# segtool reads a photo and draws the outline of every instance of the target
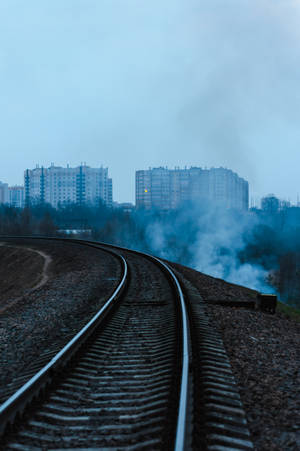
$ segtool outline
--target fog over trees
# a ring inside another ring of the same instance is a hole
[[[0,205],[0,235],[27,235],[64,236],[66,230],[81,230],[79,237],[102,241],[151,253],[160,257],[189,266],[210,275],[265,292],[276,291],[282,301],[300,307],[300,208],[284,206],[280,209],[277,203],[272,199],[268,202],[263,203],[263,209],[252,209],[246,212],[232,211],[209,205],[196,205],[190,204],[181,209],[165,212],[134,210],[128,213],[120,208],[109,208],[102,204],[81,206],[74,204],[61,205],[57,210],[46,204],[36,204],[28,208],[20,209],[5,205]]]

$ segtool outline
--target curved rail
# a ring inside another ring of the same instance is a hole
[[[188,403],[189,381],[190,354],[188,316],[183,293],[180,283],[171,268],[164,262],[160,259],[149,254],[134,250],[114,245],[111,245],[107,243],[99,242],[100,245],[104,247],[110,247],[145,257],[161,266],[166,273],[170,276],[173,284],[177,292],[177,294],[180,304],[182,327],[182,356],[181,354],[182,368],[180,386],[180,393],[178,411],[175,444],[174,451],[181,451],[187,448],[187,427]],[[87,242],[95,244],[96,242],[89,241]]]
[[[50,362],[46,365],[14,394],[0,406],[0,433],[2,433],[8,424],[13,422],[17,414],[21,413],[34,397],[38,395],[44,387],[52,381],[53,375],[65,365],[86,340],[90,336],[110,310],[115,301],[119,298],[125,287],[127,282],[128,272],[128,266],[126,260],[121,256],[112,251],[109,251],[120,259],[122,263],[123,271],[122,278],[118,286],[110,297],[103,306],[83,328],[52,358]]]
[[[186,436],[187,414],[188,401],[189,379],[189,335],[188,320],[184,297],[179,281],[169,266],[156,257],[151,257],[164,267],[166,271],[168,271],[177,288],[179,297],[182,316],[182,332],[183,336],[182,351],[182,369],[180,389],[180,393],[176,433],[175,446],[174,451],[181,451],[185,449],[187,440]]]
[[[174,450],[179,451],[186,449],[187,443],[187,417],[188,405],[190,353],[189,344],[189,334],[188,317],[183,294],[182,289],[178,280],[174,273],[168,265],[158,258],[142,252],[113,245],[106,243],[75,239],[66,239],[43,237],[20,237],[0,237],[0,239],[38,239],[64,241],[87,245],[93,247],[105,249],[112,248],[122,252],[126,252],[144,257],[156,264],[167,274],[175,290],[180,305],[182,338],[181,353],[181,367],[180,392],[178,406],[177,422]],[[90,321],[54,358],[0,407],[0,423],[12,421],[18,412],[24,410],[25,405],[34,397],[49,380],[49,376],[51,372],[61,365],[61,361],[66,362],[74,353],[82,343],[92,332],[98,325],[104,314],[110,307],[112,303],[120,294],[123,290],[125,285],[128,271],[126,262],[123,256],[110,250],[108,251],[116,255],[122,259],[124,270],[122,281],[111,297],[95,316]],[[1,424],[0,433],[5,428]]]

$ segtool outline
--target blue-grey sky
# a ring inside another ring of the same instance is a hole
[[[249,181],[252,195],[259,196],[270,193],[295,201],[300,188],[299,174],[300,158],[300,0],[26,0],[0,0],[0,143],[1,153],[0,180],[13,184],[23,182],[23,169],[34,167],[36,163],[46,166],[52,163],[75,166],[85,161],[90,166],[108,166],[114,185],[114,198],[119,201],[134,201],[134,170],[158,166],[222,166],[230,168]]]

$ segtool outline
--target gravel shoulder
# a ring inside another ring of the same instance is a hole
[[[33,241],[23,246],[38,250],[49,256],[52,260],[48,268],[48,279],[44,285],[32,291],[32,287],[41,280],[44,260],[41,255],[35,254],[34,262],[26,249],[19,250],[20,256],[10,255],[11,261],[6,260],[5,249],[0,248],[0,271],[6,271],[10,278],[6,279],[5,289],[1,289],[0,303],[11,303],[10,307],[0,314],[0,400],[4,393],[5,387],[45,350],[61,346],[98,310],[115,287],[120,276],[120,267],[114,258],[106,253],[93,249],[84,248],[77,244],[68,244],[44,242],[38,245]],[[300,357],[299,340],[300,324],[278,312],[273,315],[243,308],[215,305],[216,301],[252,301],[256,299],[255,291],[210,277],[181,265],[169,263],[198,289],[199,293],[207,303],[207,310],[221,334],[239,387],[253,441],[256,450],[277,451],[300,450],[300,378],[299,365]],[[12,264],[15,258],[19,259],[18,267]],[[23,269],[27,277],[19,276]]]
[[[227,353],[230,360],[235,377],[239,387],[255,449],[269,451],[300,450],[300,348],[299,344],[300,330],[300,324],[279,312],[274,315],[253,310],[227,306],[214,305],[215,301],[221,300],[238,301],[250,301],[256,298],[256,292],[243,287],[227,283],[219,279],[215,279],[183,266],[177,264],[169,263],[197,288],[200,294],[207,303],[208,312],[222,336]]]
[[[52,257],[39,250],[26,247],[5,245],[5,243],[0,243],[0,314],[2,314],[7,310],[20,301],[23,296],[43,286],[48,280],[50,276],[49,270],[49,266],[52,261]]]
[[[19,247],[12,245],[6,245],[0,242],[0,310],[8,306],[10,300],[20,296],[27,290],[31,289],[41,281],[44,269],[44,261],[45,257],[34,250],[23,247]]]
[[[120,265],[116,259],[105,252],[90,248],[85,248],[77,244],[65,244],[57,242],[44,242],[38,245],[35,241],[23,245],[31,248],[36,249],[50,256],[52,260],[48,269],[48,279],[44,285],[32,291],[32,282],[24,288],[18,278],[22,268],[21,263],[14,275],[18,289],[13,293],[19,298],[9,297],[4,301],[11,305],[0,314],[0,401],[4,396],[7,384],[11,383],[15,378],[24,372],[30,363],[37,359],[42,351],[52,350],[62,346],[96,313],[117,285],[120,275]],[[40,255],[36,254],[40,259],[38,269],[35,265],[39,280],[41,279],[44,260]],[[24,271],[28,264],[28,260],[24,260]],[[24,249],[18,251],[23,255]]]

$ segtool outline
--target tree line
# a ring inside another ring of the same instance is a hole
[[[281,298],[294,305],[300,305],[300,208],[292,207],[274,211],[253,209],[247,212],[225,211],[209,206],[190,205],[177,210],[166,212],[137,210],[128,213],[119,208],[109,208],[101,203],[93,205],[64,204],[55,209],[47,204],[34,205],[29,208],[20,209],[6,205],[0,205],[0,235],[26,235],[63,236],[66,230],[81,230],[81,238],[88,232],[89,238],[151,253],[170,260],[210,273],[211,261],[225,269],[222,278],[226,278],[226,265],[255,265],[264,269],[268,275],[268,283],[275,287]],[[209,266],[200,266],[196,263],[205,252],[213,252]],[[211,248],[207,248],[207,239],[211,240]],[[230,232],[231,240],[227,240]]]

